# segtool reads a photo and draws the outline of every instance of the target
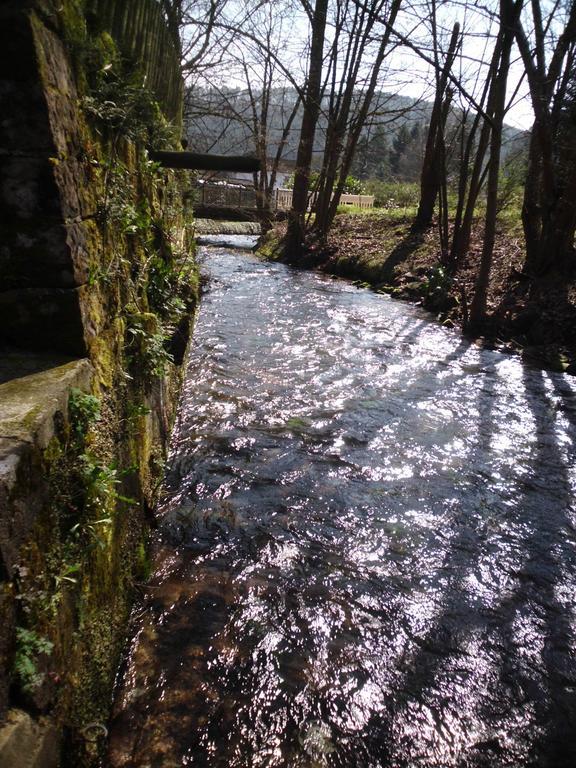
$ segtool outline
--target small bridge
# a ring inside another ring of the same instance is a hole
[[[241,220],[256,220],[258,216],[256,192],[254,188],[224,181],[199,182],[196,191],[195,209],[197,217],[202,218]],[[150,158],[165,167],[195,170],[231,171],[247,173],[254,173],[260,170],[260,162],[257,158],[249,156],[223,156],[189,152],[161,151],[150,151]],[[372,208],[375,200],[373,195],[350,194],[341,194],[339,205],[363,208]],[[292,206],[292,190],[281,188],[274,191],[273,209],[279,212],[287,212]],[[312,193],[309,197],[308,210],[312,208],[316,196]]]
[[[205,182],[197,185],[195,189],[194,208],[196,217],[201,218],[228,219],[238,221],[249,221],[258,219],[257,212],[256,193],[253,188],[221,182]]]
[[[224,218],[228,217],[234,220],[251,220],[256,218],[257,214],[256,192],[253,188],[222,182],[207,182],[200,184],[196,187],[195,209],[197,216],[207,218]],[[344,194],[340,196],[339,205],[352,206],[365,209],[372,208],[374,204],[374,196],[368,195]],[[292,206],[292,190],[281,188],[274,191],[273,210],[279,212],[287,212]],[[312,207],[315,198],[311,194],[308,209]]]

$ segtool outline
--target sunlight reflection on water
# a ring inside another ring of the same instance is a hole
[[[576,764],[576,526],[575,493],[576,385],[567,377],[525,368],[519,360],[475,347],[432,321],[419,310],[337,280],[260,263],[254,257],[212,248],[204,254],[211,281],[198,321],[173,444],[150,590],[138,612],[131,648],[116,702],[110,749],[111,766],[170,766],[410,768],[569,766]]]

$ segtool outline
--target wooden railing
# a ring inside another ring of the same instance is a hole
[[[373,208],[375,197],[370,195],[342,194],[339,201],[339,205],[345,205],[354,206],[362,208]]]
[[[233,208],[256,209],[256,194],[254,188],[230,185],[204,184],[198,186],[196,192],[196,204],[206,206]]]
[[[144,83],[154,94],[166,117],[175,124],[180,125],[182,116],[183,84],[180,59],[177,47],[167,27],[157,0],[87,0],[87,17],[96,30],[109,32],[122,54],[141,71]]]
[[[339,202],[340,205],[356,206],[362,208],[373,208],[375,197],[370,195],[341,194]],[[292,190],[288,189],[276,189],[276,208],[280,210],[290,210],[292,203]],[[311,194],[308,207],[311,208],[313,203],[313,197]]]
[[[276,189],[276,208],[280,210],[290,210],[292,203],[292,189]]]
[[[256,194],[253,188],[228,184],[205,183],[197,186],[196,203],[207,206],[256,209]],[[340,197],[339,204],[364,208],[373,208],[375,196],[365,195],[355,195],[345,194]],[[275,193],[275,209],[280,210],[290,210],[292,203],[292,190],[279,188]],[[308,208],[312,208],[313,200],[311,195]]]

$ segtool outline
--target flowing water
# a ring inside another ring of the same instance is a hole
[[[214,247],[203,251],[204,267],[210,278],[197,323],[167,477],[167,499],[160,513],[154,574],[138,612],[111,725],[110,758],[112,766],[248,768],[383,768],[576,767],[576,465],[576,380],[526,367],[517,359],[473,346],[414,307],[325,276],[262,263],[251,254]]]

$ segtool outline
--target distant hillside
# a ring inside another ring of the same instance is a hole
[[[361,178],[415,180],[419,175],[426,136],[426,130],[432,108],[431,103],[380,92],[374,99],[372,114],[359,142],[352,172]],[[185,128],[190,147],[195,151],[223,154],[252,154],[255,150],[251,103],[247,91],[238,89],[192,89],[186,93]],[[292,89],[284,88],[273,91],[270,104],[269,121],[269,157],[276,153],[286,121],[296,102],[296,92]],[[505,158],[519,152],[526,144],[528,134],[506,125],[503,154]],[[301,108],[287,137],[282,156],[284,162],[290,164],[295,162],[301,122]],[[315,166],[321,163],[327,120],[321,114],[315,141]],[[454,126],[458,121],[455,113],[450,121]],[[449,137],[452,130],[449,126],[447,133]]]

